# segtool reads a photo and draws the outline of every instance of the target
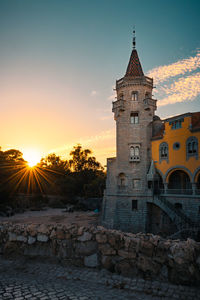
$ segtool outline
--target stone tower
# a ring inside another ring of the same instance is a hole
[[[104,226],[133,232],[146,231],[147,213],[147,200],[152,197],[148,185],[147,178],[151,163],[151,149],[152,123],[156,106],[156,100],[152,99],[153,79],[144,75],[135,46],[135,36],[133,39],[133,48],[125,75],[124,77],[116,81],[116,87],[117,99],[113,104],[114,118],[116,122],[116,158],[107,158],[107,178],[106,187],[103,204],[103,216],[102,222]]]

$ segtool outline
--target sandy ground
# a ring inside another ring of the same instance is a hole
[[[69,213],[64,211],[64,209],[58,209],[46,208],[45,210],[39,211],[27,211],[23,213],[17,214],[13,216],[9,217],[0,217],[0,223],[3,222],[9,222],[15,224],[23,223],[30,224],[60,224],[77,224],[81,226],[83,226],[94,225],[94,226],[99,224],[99,214],[90,211],[88,212],[77,212]]]

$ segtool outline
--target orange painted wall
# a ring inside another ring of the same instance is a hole
[[[155,163],[155,167],[159,170],[165,175],[168,169],[174,166],[179,165],[186,167],[188,169],[193,173],[200,165],[200,132],[192,132],[188,129],[191,123],[191,117],[189,116],[184,118],[184,122],[182,122],[182,128],[176,129],[171,129],[172,125],[169,125],[169,121],[165,123],[165,133],[162,139],[152,141],[152,158]],[[191,136],[195,136],[198,140],[198,161],[195,157],[191,157],[186,161],[186,140]],[[169,162],[163,160],[159,164],[159,145],[164,142],[168,143],[169,155]],[[177,151],[173,149],[173,145],[176,141],[180,143],[180,147]],[[168,176],[169,178],[169,173]],[[168,177],[167,180],[168,182]]]

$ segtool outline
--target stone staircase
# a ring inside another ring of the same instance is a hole
[[[166,212],[171,218],[176,225],[178,229],[178,231],[170,236],[171,238],[175,238],[181,235],[181,233],[194,233],[196,236],[200,229],[200,224],[191,220],[182,210],[175,208],[174,204],[169,201],[163,196],[154,196],[154,200],[151,202],[156,204]]]

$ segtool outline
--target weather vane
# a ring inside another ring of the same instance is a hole
[[[136,38],[135,29],[135,25],[133,28],[133,43],[132,41],[133,45],[133,49],[137,48],[136,47]]]

